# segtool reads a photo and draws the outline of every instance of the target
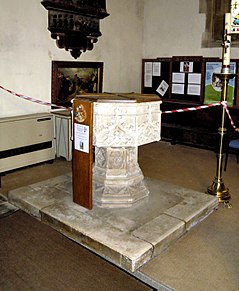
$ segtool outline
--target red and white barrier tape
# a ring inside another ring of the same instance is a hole
[[[221,102],[221,104],[224,108],[227,114],[231,124],[234,129],[234,130],[239,132],[239,128],[236,127],[229,112],[228,106],[226,101],[222,101],[224,102]]]
[[[178,112],[178,113],[182,112],[186,112],[191,111],[203,109],[207,108],[221,105],[221,102],[216,102],[218,103],[214,103],[206,105],[199,106],[186,108],[182,109],[178,109],[167,111],[161,112],[164,113],[174,113]]]
[[[16,93],[12,91],[1,86],[0,85],[0,89],[2,89],[6,91],[11,94],[24,99],[38,104],[49,106],[55,106],[53,107],[64,109],[71,110],[71,108],[66,107],[57,105],[55,104],[50,103],[35,99],[21,94]]]
[[[235,131],[239,131],[239,128],[236,127],[233,121],[229,111],[228,106],[226,101],[221,101],[223,102],[219,102],[206,105],[199,106],[186,108],[181,109],[177,109],[169,111],[165,111],[161,113],[163,114],[170,113],[174,113],[179,112],[177,113],[186,112],[197,110],[208,108],[221,105],[223,106],[229,118],[230,122],[232,126],[235,130]]]
[[[199,106],[173,110],[161,112],[163,113],[161,114],[177,113],[193,111],[197,110],[204,109],[216,106],[222,105],[225,109],[228,116],[231,124],[233,128],[237,131],[239,131],[239,128],[236,127],[230,115],[228,107],[227,102],[216,102],[218,103],[214,103],[206,105]],[[72,110],[72,108],[71,107],[67,107],[61,106],[54,104],[46,102],[39,100],[20,94],[14,92],[1,86],[0,85],[0,89],[4,90],[11,94],[29,101],[43,105],[50,106],[54,106],[54,107],[63,109]]]

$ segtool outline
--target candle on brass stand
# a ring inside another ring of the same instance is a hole
[[[220,136],[219,143],[219,152],[217,155],[217,162],[216,175],[214,179],[212,184],[208,187],[207,192],[212,195],[216,195],[219,202],[224,202],[227,207],[231,207],[231,204],[229,202],[230,198],[229,190],[224,184],[222,177],[222,166],[224,154],[223,151],[223,140],[226,133],[225,122],[225,109],[223,106],[222,108],[221,127],[219,127],[218,132]],[[228,84],[230,79],[234,78],[237,75],[230,73],[230,58],[231,36],[231,14],[226,12],[225,19],[225,30],[223,46],[223,53],[222,57],[223,61],[221,73],[213,74],[221,80],[222,84],[221,101],[226,103],[227,99]]]

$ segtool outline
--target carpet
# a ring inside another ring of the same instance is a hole
[[[91,290],[95,291],[100,290],[114,291],[119,290],[143,290],[151,290],[153,289],[139,281],[122,270],[118,268],[62,235],[58,232],[27,214],[20,210],[10,215],[6,216],[0,220],[0,243],[1,247],[0,258],[0,285],[2,290],[68,290],[82,290],[86,291]]]

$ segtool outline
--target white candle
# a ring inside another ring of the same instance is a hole
[[[230,13],[226,13],[225,16],[225,27],[226,39],[227,41],[223,40],[225,41],[224,45],[223,56],[223,66],[230,66],[230,56],[231,40],[231,36],[229,35],[227,35],[231,33],[231,15]]]

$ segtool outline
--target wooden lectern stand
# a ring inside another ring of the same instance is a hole
[[[92,181],[93,149],[92,141],[93,131],[93,103],[91,100],[79,99],[74,99],[73,104],[73,135],[74,139],[73,144],[73,201],[78,204],[88,209],[92,209]]]

